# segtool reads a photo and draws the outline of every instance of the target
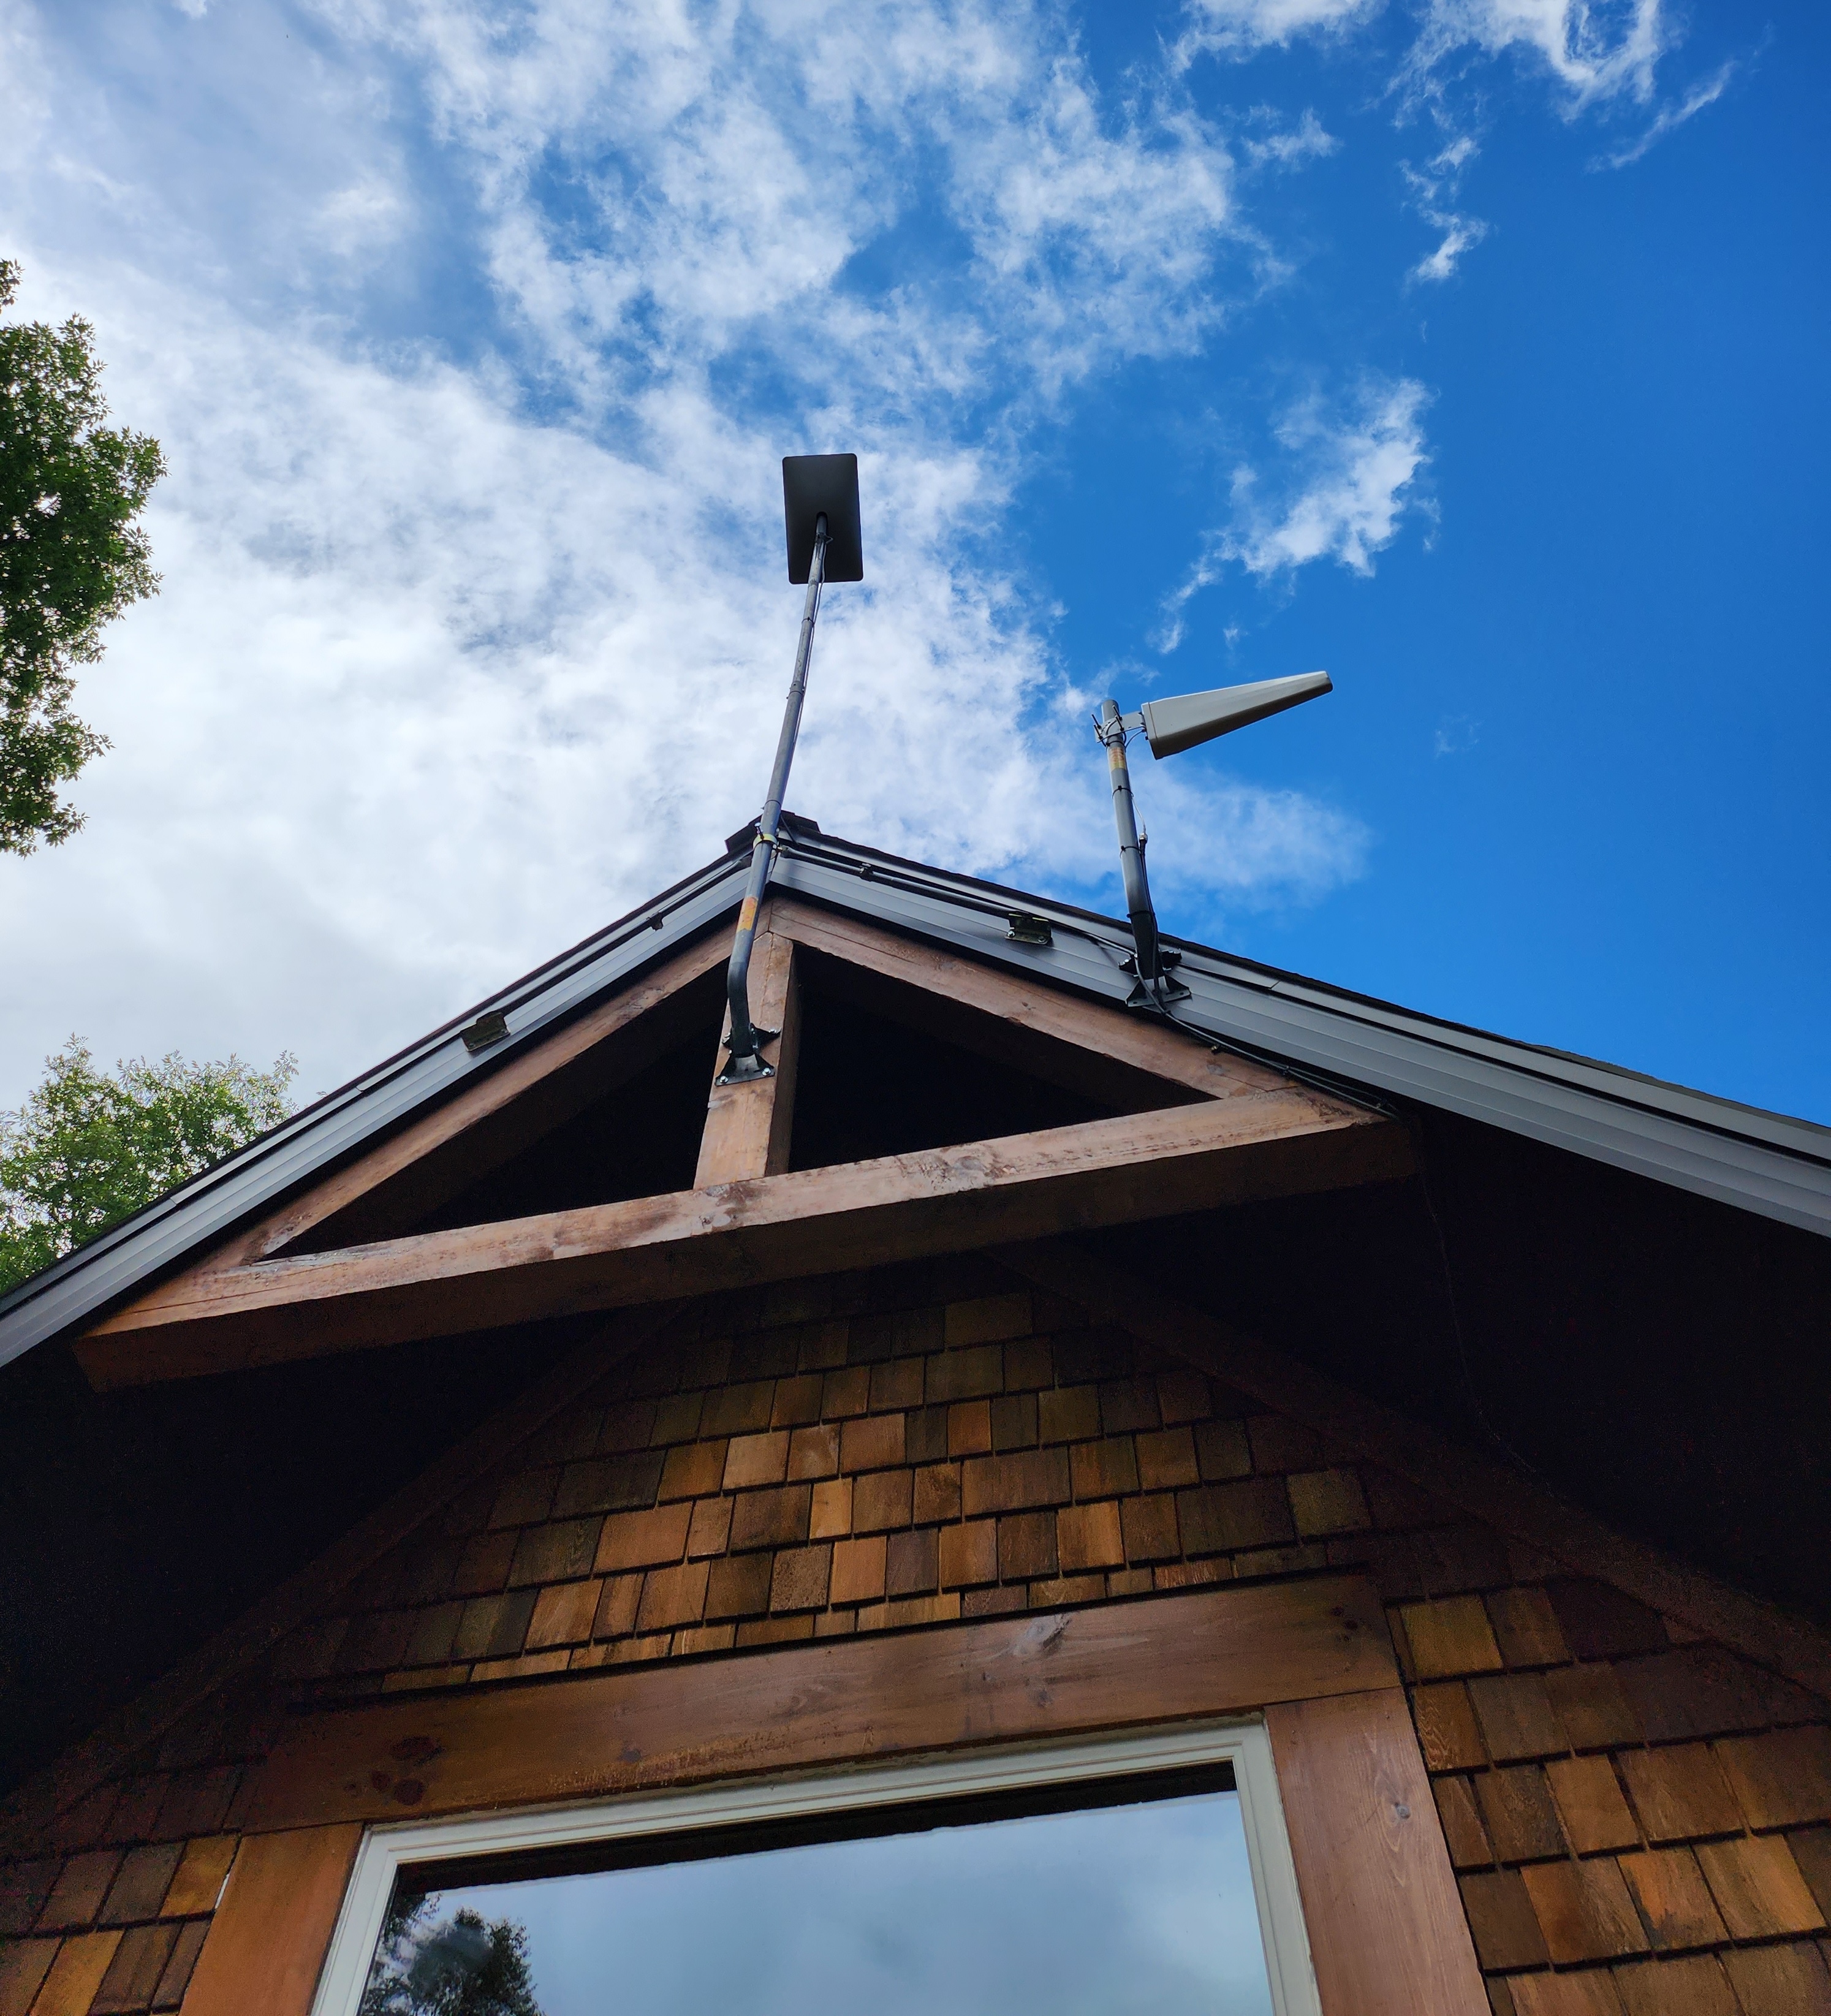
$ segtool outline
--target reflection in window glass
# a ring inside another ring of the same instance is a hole
[[[1272,2003],[1237,1792],[1212,1791],[932,1827],[927,1831],[753,1848],[714,1857],[397,1893],[364,1997],[363,2016],[802,2016],[811,2008],[864,2016],[1271,2016]]]

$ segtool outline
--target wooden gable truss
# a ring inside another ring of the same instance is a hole
[[[773,1076],[709,1090],[692,1190],[451,1229],[379,1235],[456,1197],[587,1103],[628,1082],[707,1013],[728,946],[722,932],[709,936],[189,1268],[96,1323],[76,1347],[91,1384],[105,1389],[582,1312],[651,1305],[710,1291],[1403,1176],[1412,1168],[1411,1139],[1398,1121],[1213,1048],[1195,1035],[1047,988],[779,895],[768,905],[754,959],[758,1025],[781,1031],[766,1050]],[[811,957],[874,1008],[919,1021],[963,1046],[1114,1109],[1112,1118],[865,1161],[800,1170],[789,1167],[800,1049],[799,974]]]

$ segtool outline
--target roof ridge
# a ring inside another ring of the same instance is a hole
[[[1453,1022],[1171,935],[1196,992],[1176,1019],[1204,1039],[1303,1072],[1495,1125],[1824,1236],[1831,1236],[1831,1126],[1755,1107],[1609,1064]],[[0,1298],[0,1365],[125,1295],[508,1057],[720,921],[736,904],[746,853],[726,852],[466,1010]],[[1129,991],[1128,927],[1097,912],[822,833],[813,821],[794,819],[776,866],[775,887],[1081,994],[1121,1003]],[[1021,909],[1045,919],[1099,956],[1017,941],[986,925]],[[512,1018],[509,1040],[473,1057],[459,1039],[467,1022],[491,1010]]]

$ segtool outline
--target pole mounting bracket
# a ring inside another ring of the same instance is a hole
[[[757,1081],[775,1076],[775,1068],[761,1057],[761,1046],[779,1037],[780,1031],[753,1025],[751,1033],[756,1048],[746,1054],[732,1054],[714,1082],[720,1085]],[[728,1052],[732,1050],[732,1036],[727,1034],[722,1045]]]
[[[714,1080],[715,1084],[721,1086],[764,1080],[775,1076],[775,1068],[757,1056],[733,1057]],[[756,1031],[760,1041],[764,1038],[765,1032]]]

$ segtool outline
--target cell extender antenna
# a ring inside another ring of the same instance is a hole
[[[1164,758],[1332,691],[1333,682],[1324,671],[1145,703],[1139,711],[1122,715],[1114,700],[1106,698],[1094,722],[1096,736],[1106,750],[1127,907],[1134,937],[1135,983],[1126,1005],[1162,1010],[1190,992],[1167,970],[1179,957],[1161,949],[1144,862],[1146,838],[1137,830],[1126,751],[1128,738],[1142,733],[1156,758]]]
[[[760,1046],[780,1032],[755,1028],[750,1015],[747,982],[759,907],[768,884],[779,837],[782,805],[799,729],[822,585],[827,582],[857,582],[864,578],[857,456],[850,453],[784,457],[782,468],[789,579],[807,588],[793,669],[775,759],[753,846],[752,859],[726,980],[729,1011],[728,1059],[718,1082],[728,1083],[772,1076],[774,1067],[762,1060]]]

